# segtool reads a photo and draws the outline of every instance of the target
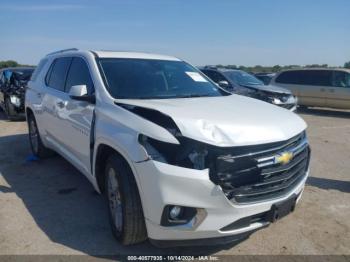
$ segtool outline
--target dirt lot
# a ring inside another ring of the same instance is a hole
[[[88,181],[73,167],[60,157],[37,161],[28,161],[30,153],[27,137],[26,122],[8,122],[0,112],[0,254],[87,254],[95,256],[118,254],[159,254],[163,253],[182,254],[339,254],[350,254],[350,112],[311,109],[300,114],[309,125],[308,134],[312,149],[311,173],[301,202],[295,212],[267,228],[254,233],[249,239],[236,245],[206,248],[157,249],[148,243],[130,247],[123,247],[114,240],[110,232],[105,204],[102,197],[95,193]]]

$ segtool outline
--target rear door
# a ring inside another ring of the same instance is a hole
[[[64,103],[67,99],[67,95],[64,91],[65,84],[66,78],[68,71],[72,58],[70,57],[62,57],[54,60],[49,70],[45,80],[46,87],[45,92],[42,97],[42,106],[43,110],[42,119],[42,125],[45,130],[45,134],[47,139],[57,150],[62,151],[62,142],[61,138],[66,132],[58,115],[59,110],[64,107]]]
[[[331,107],[345,109],[350,109],[350,73],[343,71],[333,71],[332,74],[332,85],[327,88],[326,91],[326,102],[328,107]]]

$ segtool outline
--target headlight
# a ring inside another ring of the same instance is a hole
[[[10,102],[14,105],[18,107],[21,105],[21,101],[20,98],[16,97],[18,96],[11,95],[10,98]]]
[[[278,98],[271,98],[273,104],[274,104],[278,105],[284,103]]]
[[[206,158],[208,154],[206,147],[206,145],[197,141],[182,137],[177,139],[181,142],[179,145],[159,141],[141,134],[139,137],[139,143],[143,146],[147,153],[150,158],[156,161],[178,166],[195,169],[202,170],[206,168]]]

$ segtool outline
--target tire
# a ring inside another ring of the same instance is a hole
[[[53,151],[45,147],[42,142],[35,119],[35,117],[31,114],[30,113],[27,120],[28,126],[29,133],[28,131],[30,145],[32,153],[36,156],[40,158],[44,158],[54,155]]]
[[[130,245],[142,242],[147,239],[147,234],[144,216],[138,189],[132,172],[129,166],[116,154],[112,154],[107,160],[105,168],[105,195],[109,213],[109,218],[113,234],[118,241],[124,245]]]

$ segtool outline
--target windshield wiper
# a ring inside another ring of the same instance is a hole
[[[211,93],[206,93],[208,94],[187,94],[176,96],[176,98],[187,98],[202,97],[210,97],[215,95]]]
[[[186,98],[203,97],[210,97],[215,95],[211,93],[206,93],[208,94],[192,94],[174,95],[167,95],[149,96],[150,97],[144,96],[146,97],[140,96],[135,96],[131,97],[123,96],[118,96],[116,99],[153,99],[163,99],[180,98]]]

